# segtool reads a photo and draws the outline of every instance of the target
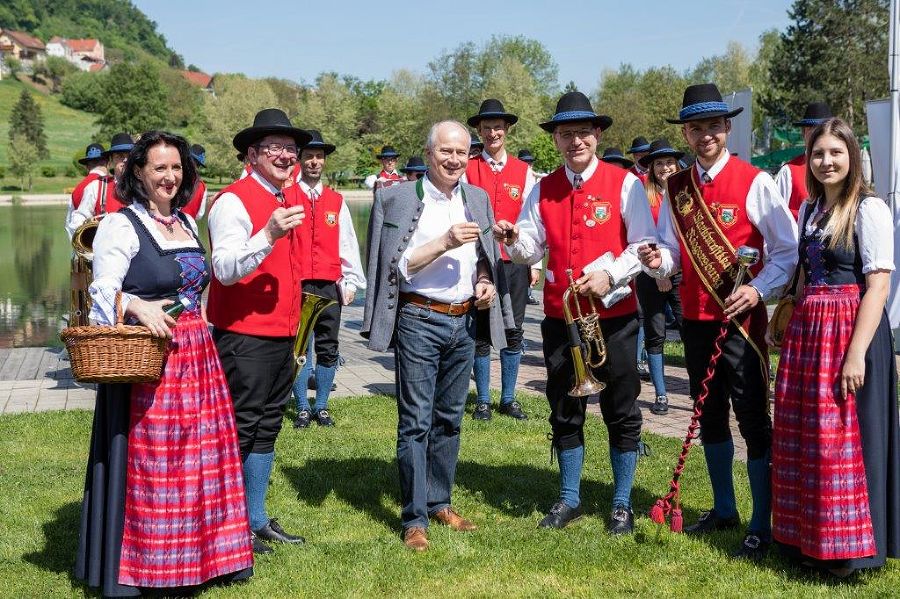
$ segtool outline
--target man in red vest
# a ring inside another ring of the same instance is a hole
[[[205,214],[207,199],[207,188],[201,177],[198,176],[197,183],[192,196],[188,204],[181,210],[196,220],[200,218]],[[195,144],[190,147],[190,155],[198,170],[199,176],[199,170],[205,168],[205,158],[206,154],[205,149],[202,145]]]
[[[397,170],[398,159],[400,155],[391,145],[385,145],[382,149],[376,156],[381,162],[383,167],[381,171],[376,175],[371,175],[365,179],[365,183],[368,187],[375,190],[388,187],[402,182],[406,180]]]
[[[641,158],[647,155],[650,148],[650,144],[645,137],[639,136],[634,138],[630,147],[626,152],[632,155],[633,163],[632,167],[630,168],[631,172],[641,180],[642,184],[646,184],[648,173],[647,169],[643,168],[640,163]]]
[[[806,154],[802,150],[800,155],[784,164],[776,176],[775,181],[782,195],[788,202],[788,206],[796,221],[798,217],[800,206],[809,196],[806,186]],[[815,127],[833,116],[827,103],[821,102],[814,102],[807,105],[803,118],[792,124],[801,129],[804,145]]]
[[[250,175],[229,185],[213,200],[208,217],[213,276],[209,291],[207,315],[214,328],[213,334],[232,397],[244,470],[244,481],[255,553],[267,553],[273,550],[264,542],[303,543],[304,538],[286,533],[274,518],[269,518],[264,505],[274,458],[274,448],[290,393],[294,373],[293,344],[300,317],[301,249],[294,230],[302,224],[305,213],[294,186],[282,190],[297,159],[299,148],[310,140],[309,133],[293,126],[283,111],[271,108],[258,112],[252,126],[239,132],[232,141],[236,149],[247,156],[252,167]]]
[[[541,326],[547,377],[546,391],[551,410],[552,444],[557,453],[560,472],[560,496],[538,526],[559,529],[581,516],[580,480],[584,457],[584,426],[587,397],[573,397],[568,394],[576,378],[568,327],[564,317],[563,294],[569,287],[569,273],[575,280],[582,313],[591,313],[585,295],[594,295],[606,344],[606,361],[600,368],[589,369],[607,385],[600,393],[599,404],[608,430],[614,490],[608,529],[613,535],[633,533],[631,494],[638,455],[642,417],[636,401],[641,386],[634,361],[638,325],[636,300],[629,283],[642,270],[635,251],[640,242],[655,237],[655,227],[643,186],[631,172],[598,160],[596,152],[601,133],[613,123],[611,117],[595,114],[586,95],[573,90],[561,96],[553,118],[539,126],[549,132],[566,163],[537,183],[526,201],[516,224],[504,219],[497,222],[493,233],[517,263],[535,264],[549,251],[545,274],[544,301],[545,318]]]
[[[337,301],[322,312],[314,326],[314,344],[310,343],[308,358],[293,384],[293,392],[297,405],[298,414],[294,422],[294,428],[307,428],[312,418],[321,426],[333,426],[334,422],[328,411],[328,401],[339,360],[338,334],[340,329],[341,307],[352,303],[358,290],[366,288],[366,282],[361,263],[359,247],[350,212],[342,196],[321,182],[327,156],[336,149],[333,144],[325,143],[319,130],[307,130],[312,139],[300,151],[300,174],[296,181],[299,197],[307,217],[300,230],[302,291]],[[316,356],[315,365],[316,401],[311,409],[307,396],[308,379],[313,370],[312,361],[313,344]]]
[[[74,231],[69,231],[68,223],[73,212],[78,209],[83,198],[84,191],[88,185],[103,178],[108,176],[108,161],[103,146],[98,143],[92,143],[87,146],[84,157],[78,160],[79,163],[85,166],[87,170],[87,174],[78,184],[74,189],[71,195],[66,217],[66,229],[70,239]]]
[[[483,101],[477,114],[468,119],[467,123],[477,131],[483,143],[483,151],[468,161],[465,177],[467,182],[482,188],[488,193],[495,219],[515,222],[526,198],[536,183],[534,174],[527,163],[507,153],[505,143],[509,128],[518,121],[518,117],[505,111],[503,104],[498,99],[488,99]],[[515,398],[516,381],[523,351],[523,325],[530,284],[530,267],[525,264],[514,264],[501,246],[501,259],[497,268],[507,281],[512,307],[515,327],[506,331],[507,346],[500,351],[501,389],[499,412],[518,420],[526,420],[527,416]],[[487,329],[487,314],[483,313],[479,315],[479,332],[473,369],[477,391],[476,406],[472,417],[477,420],[491,419],[490,396],[490,357],[491,345]]]
[[[120,179],[125,167],[127,157],[134,144],[132,137],[128,134],[123,132],[115,134],[112,138],[110,148],[103,155],[113,172],[113,176],[99,177],[85,185],[79,204],[67,217],[66,230],[71,238],[76,229],[85,222],[95,217],[99,217],[112,212],[116,212],[124,206],[119,200],[116,191],[116,182]]]
[[[668,191],[658,215],[659,250],[646,245],[638,249],[640,258],[653,276],[666,277],[680,269],[684,275],[680,287],[683,316],[682,336],[692,398],[697,399],[712,356],[714,343],[726,318],[731,322],[700,418],[701,436],[713,493],[714,508],[702,514],[699,521],[684,531],[696,535],[740,526],[732,478],[734,448],[729,423],[729,399],[747,448],[747,469],[754,509],[736,558],[756,560],[763,558],[771,540],[769,467],[772,426],[768,411],[768,353],[764,338],[768,318],[764,300],[788,282],[797,262],[797,226],[770,175],[729,154],[726,144],[732,117],[743,109],[730,110],[714,83],[687,87],[679,117],[668,122],[682,124],[683,137],[697,157],[695,165],[668,178]],[[749,269],[752,280],[733,291],[736,273],[735,247],[748,246],[767,253],[764,260]]]

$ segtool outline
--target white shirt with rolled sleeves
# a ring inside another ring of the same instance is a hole
[[[868,196],[861,200],[857,213],[854,229],[856,234],[863,274],[868,274],[875,271],[895,271],[894,256],[894,238],[893,217],[890,209],[884,200],[874,196]],[[819,211],[817,206],[804,201],[800,209],[801,223],[805,217],[805,212],[812,209],[813,211],[807,220],[805,231],[808,234],[814,233],[816,227],[815,220]],[[826,233],[828,228],[826,224]]]
[[[71,239],[75,231],[85,222],[95,216],[96,204],[100,189],[101,184],[101,180],[95,180],[86,186],[82,195],[82,199],[77,209],[73,209],[70,202],[70,209],[67,215],[65,227],[70,239]],[[115,181],[111,178],[106,185],[115,186]]]
[[[776,295],[790,279],[797,262],[797,244],[798,236],[797,225],[774,181],[768,173],[760,172],[754,179],[745,198],[745,208],[748,219],[760,232],[764,241],[764,248],[757,248],[764,252],[764,266],[752,280],[752,285],[765,300]],[[662,203],[657,226],[662,265],[656,270],[645,269],[650,274],[659,278],[666,278],[681,268],[680,244],[671,213],[671,205],[667,194]],[[727,150],[708,171],[695,162],[695,167],[700,180],[706,173],[712,180],[722,171],[730,156]]]
[[[791,169],[788,164],[784,164],[776,175],[774,180],[779,192],[786,202],[790,203],[790,198],[792,191],[792,176]]]
[[[221,195],[213,204],[208,216],[208,226],[212,248],[211,260],[214,275],[219,282],[226,286],[234,284],[254,271],[271,252],[273,248],[269,243],[264,228],[251,235],[253,227],[250,217],[238,195],[229,192]],[[275,195],[279,190],[254,171],[250,176],[269,193]]]
[[[363,270],[357,236],[354,228],[351,214],[346,201],[343,200],[338,218],[339,236],[339,255],[341,263],[342,278],[338,281],[343,299],[353,294],[358,290],[366,288],[366,280]],[[308,197],[312,197],[313,190],[317,196],[321,196],[324,187],[321,182],[312,188],[302,180],[297,180],[298,185]]]
[[[628,173],[623,183],[620,199],[620,210],[626,230],[627,247],[614,261],[612,265],[606,268],[611,276],[613,287],[621,287],[629,283],[641,270],[641,265],[637,255],[637,247],[649,239],[656,239],[657,235],[652,215],[643,185],[635,175]],[[518,218],[519,238],[513,245],[506,249],[514,262],[532,265],[538,263],[543,257],[546,250],[546,232],[539,208],[541,182],[537,182],[528,196]],[[591,178],[596,170],[599,161],[595,156],[590,164],[581,174],[582,180],[586,182]],[[602,269],[602,265],[600,256],[583,268],[584,275]],[[566,165],[565,172],[569,182],[574,184],[575,173]],[[552,272],[547,270],[545,277],[553,277]]]
[[[445,303],[460,303],[472,298],[477,277],[478,243],[467,243],[446,252],[416,273],[410,273],[408,267],[410,257],[415,249],[445,234],[452,225],[472,221],[462,197],[461,187],[457,184],[449,198],[435,187],[426,176],[423,180],[423,208],[416,229],[412,234],[407,248],[402,254],[398,264],[398,270],[401,276],[400,291],[417,293],[435,301]]]

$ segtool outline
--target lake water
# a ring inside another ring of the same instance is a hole
[[[24,206],[0,206],[0,348],[19,347],[61,346],[58,334],[65,327],[70,307],[70,270],[71,246],[63,227],[66,211],[66,206]],[[371,205],[364,202],[348,202],[363,254],[366,241],[367,226]],[[201,222],[201,240],[206,241],[205,220]]]

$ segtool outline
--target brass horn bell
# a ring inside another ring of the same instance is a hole
[[[575,384],[567,394],[572,397],[585,397],[600,393],[607,386],[595,378],[590,369],[602,366],[606,360],[606,348],[600,325],[599,317],[592,297],[588,296],[591,312],[585,316],[582,312],[578,298],[578,287],[574,281],[572,269],[566,270],[570,286],[565,290],[562,300],[565,319],[567,326],[575,374]],[[574,310],[570,307],[570,303],[574,303]]]

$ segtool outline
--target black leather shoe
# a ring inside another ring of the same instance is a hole
[[[530,305],[540,305],[540,301],[536,299],[533,295],[529,294],[527,300],[527,304]]]
[[[632,534],[634,529],[634,516],[632,510],[621,506],[617,506],[612,511],[608,525],[608,530],[611,534],[616,535]]]
[[[727,530],[736,528],[741,524],[737,515],[730,518],[720,518],[713,509],[701,513],[699,520],[696,524],[687,527],[683,530],[687,534],[705,534],[710,532]]]
[[[668,412],[668,400],[666,395],[661,395],[656,397],[654,404],[650,408],[651,413],[658,415],[666,415]]]
[[[740,548],[731,556],[735,559],[758,562],[764,559],[770,546],[770,542],[762,540],[757,534],[749,533],[745,535]]]
[[[473,413],[472,418],[475,420],[486,421],[491,420],[492,416],[491,411],[490,404],[484,403],[478,403]]]
[[[331,427],[336,425],[327,410],[320,410],[313,415],[313,417],[319,426]]]
[[[522,409],[518,401],[513,401],[507,404],[501,404],[498,409],[498,412],[518,420],[527,420],[528,418],[527,414]]]
[[[307,428],[310,426],[310,412],[307,410],[301,410],[297,415],[293,423],[294,429]]]
[[[257,537],[256,533],[251,533],[252,541],[252,550],[254,554],[259,555],[273,553],[274,551],[270,546]]]
[[[542,519],[538,525],[539,528],[547,528],[562,529],[570,523],[580,518],[584,514],[581,505],[573,509],[561,501],[557,501],[551,508],[547,515]]]
[[[278,523],[276,519],[272,518],[265,526],[257,530],[253,531],[254,535],[265,541],[292,544],[301,544],[305,543],[305,539],[301,536],[297,536],[286,533]]]

